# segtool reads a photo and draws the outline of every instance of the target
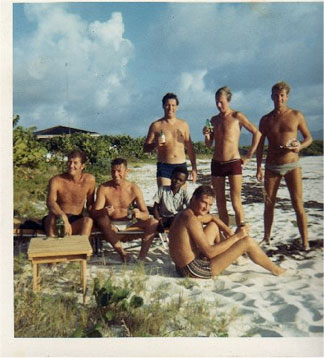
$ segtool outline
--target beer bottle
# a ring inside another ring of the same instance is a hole
[[[165,144],[166,140],[165,135],[163,130],[161,130],[161,132],[159,134],[158,138],[158,142],[160,145]]]
[[[130,203],[128,207],[127,214],[127,219],[131,221],[133,223],[137,222],[136,221],[136,219],[133,211],[134,207],[132,203]]]
[[[56,227],[57,237],[59,238],[63,238],[65,235],[65,227],[63,219],[61,215],[57,218],[56,223]]]

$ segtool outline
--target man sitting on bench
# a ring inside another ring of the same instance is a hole
[[[106,241],[108,241],[120,256],[123,262],[127,262],[129,257],[123,248],[116,232],[119,229],[114,225],[114,221],[128,221],[128,209],[130,205],[136,203],[137,208],[132,209],[133,215],[137,222],[131,225],[137,227],[144,231],[141,248],[138,259],[144,261],[146,257],[147,253],[155,235],[157,224],[155,219],[151,218],[144,200],[143,195],[140,189],[137,185],[126,180],[127,172],[127,161],[122,158],[117,158],[111,161],[111,175],[112,179],[100,185],[97,192],[97,196],[93,212],[92,214],[104,235]]]
[[[47,205],[49,210],[49,214],[43,218],[43,223],[45,230],[47,236],[52,237],[56,235],[56,219],[61,215],[64,222],[65,232],[66,235],[72,235],[76,234],[89,236],[91,232],[93,221],[90,217],[83,216],[83,212],[85,201],[89,213],[94,202],[95,182],[95,177],[88,173],[84,173],[85,164],[87,159],[85,153],[79,150],[74,150],[68,155],[67,170],[65,173],[57,175],[50,179],[49,184],[49,188],[47,198]]]

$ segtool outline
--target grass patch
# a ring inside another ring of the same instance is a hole
[[[182,289],[172,295],[170,283],[164,281],[153,290],[147,290],[146,283],[147,279],[143,265],[135,266],[131,277],[126,272],[117,278],[113,270],[106,274],[98,274],[89,287],[87,304],[83,306],[80,299],[82,295],[78,279],[79,273],[79,265],[75,263],[58,267],[58,273],[40,274],[43,278],[40,292],[35,295],[32,291],[32,273],[31,266],[24,255],[20,255],[15,258],[14,311],[14,317],[15,337],[166,337],[227,336],[228,326],[236,315],[234,310],[226,313],[218,312],[216,304],[208,302],[202,299],[185,298]],[[57,280],[64,275],[70,279],[65,284],[68,289],[57,287]],[[191,280],[183,280],[183,286],[187,288],[193,287]]]

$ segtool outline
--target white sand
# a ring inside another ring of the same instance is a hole
[[[178,276],[168,255],[158,239],[156,240],[148,255],[149,262],[145,264],[148,290],[153,290],[163,283],[167,286],[169,297],[177,297],[181,294],[194,302],[202,299],[217,304],[217,312],[228,312],[233,308],[237,310],[237,317],[229,328],[229,337],[323,337],[323,248],[318,248],[306,253],[295,251],[283,256],[282,266],[290,270],[283,277],[275,277],[247,259],[244,265],[232,265],[222,274],[213,280],[192,280],[196,283],[189,290],[178,284],[184,279]],[[322,175],[322,157],[309,158],[302,158],[304,185],[304,199],[306,207],[309,201],[323,203]],[[273,238],[271,247],[274,251],[279,244],[290,244],[299,236],[294,212],[289,201],[287,201],[288,208],[276,208],[273,229]],[[119,264],[117,255],[106,245],[106,257],[93,257],[88,267],[89,284],[99,271],[104,273],[113,268],[117,276],[124,274],[131,276],[134,266],[129,264],[126,268]],[[139,184],[142,189],[146,203],[152,206],[152,199],[156,190],[155,177],[155,168],[152,164],[131,168],[129,179]],[[263,202],[244,205],[247,220],[251,225],[251,236],[260,242],[263,236]],[[306,208],[309,219],[309,240],[323,240],[323,209]],[[251,161],[244,170],[244,181],[257,190],[262,190],[255,178],[256,161]],[[199,161],[198,168],[200,173],[210,174],[209,161]],[[278,199],[289,199],[289,195],[283,181],[278,193]],[[140,251],[135,241],[124,246],[136,255]],[[197,185],[189,183],[188,189],[191,193]],[[280,252],[271,258],[278,263]],[[229,201],[228,207],[233,215]]]

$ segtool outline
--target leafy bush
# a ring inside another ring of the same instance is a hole
[[[26,129],[20,126],[13,129],[13,158],[14,168],[21,167],[36,168],[40,168],[44,163],[44,157],[46,153],[46,149],[36,138],[33,133],[34,128],[30,128]]]

